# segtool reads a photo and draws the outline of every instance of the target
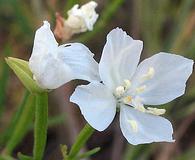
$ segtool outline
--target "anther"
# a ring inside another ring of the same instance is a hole
[[[132,101],[132,97],[131,96],[127,96],[123,98],[123,103],[128,104]]]
[[[135,106],[135,109],[139,110],[137,111],[145,112],[146,110],[143,105],[139,104],[141,105]]]
[[[162,115],[167,111],[164,109],[160,109],[156,108],[148,107],[146,111],[146,112],[154,115],[159,115],[157,116]]]
[[[131,81],[127,79],[124,80],[124,85],[125,89],[127,89],[131,87]]]

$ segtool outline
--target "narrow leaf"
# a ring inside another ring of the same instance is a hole
[[[9,125],[8,126],[3,132],[4,133],[0,134],[0,144],[4,144],[9,140],[15,129],[20,118],[25,106],[26,106],[26,103],[29,96],[29,92],[27,91],[26,91],[23,97],[22,101],[19,105],[18,107],[17,105],[17,110],[12,117],[12,118]]]
[[[81,159],[89,157],[95,154],[100,151],[100,147],[97,147],[93,149],[78,156],[78,159]]]
[[[86,124],[84,128],[82,129],[77,138],[75,143],[73,145],[70,151],[68,158],[68,160],[71,160],[75,158],[81,149],[86,143],[86,142],[90,137],[93,134],[94,130],[89,124]]]
[[[35,97],[32,95],[30,95],[27,100],[22,111],[18,120],[11,136],[9,140],[6,145],[5,149],[5,153],[9,154],[8,155],[12,153],[12,152],[18,144],[19,144],[26,133],[30,124],[32,120],[32,118],[34,114],[35,101]]]

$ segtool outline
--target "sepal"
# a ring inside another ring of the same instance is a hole
[[[28,61],[23,60],[21,59],[10,57],[6,58],[5,59],[6,62],[9,66],[14,72],[26,88],[32,93],[38,93],[45,92],[45,90],[39,87],[35,80],[33,79],[33,75],[29,68]]]

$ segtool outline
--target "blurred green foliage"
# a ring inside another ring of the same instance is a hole
[[[92,32],[85,33],[73,38],[77,41],[90,44],[92,49],[98,51],[95,53],[100,53],[103,48],[97,48],[96,42],[101,42],[102,47],[105,40],[105,35],[114,27],[118,26],[123,28],[136,39],[142,39],[144,42],[144,52],[143,57],[147,57],[160,51],[170,52],[182,55],[195,60],[195,4],[194,0],[121,0],[110,0],[100,1],[98,10],[100,14],[99,19]],[[0,126],[0,149],[8,146],[10,138],[18,134],[16,128],[16,123],[22,119],[20,116],[24,107],[27,107],[26,102],[30,100],[27,92],[24,96],[21,105],[17,97],[23,93],[20,85],[12,83],[14,75],[9,73],[8,67],[4,61],[4,57],[12,55],[25,59],[29,57],[33,43],[34,32],[42,22],[42,20],[48,19],[54,26],[55,20],[55,12],[60,11],[65,16],[66,11],[76,3],[83,3],[88,1],[80,0],[70,0],[66,1],[54,0],[50,1],[28,0],[0,0],[0,54]],[[178,160],[193,160],[195,156],[195,136],[188,136],[187,140],[184,135],[193,135],[195,128],[193,125],[194,120],[185,124],[185,122],[192,119],[195,114],[195,78],[193,74],[188,82],[186,94],[173,102],[162,106],[166,108],[167,112],[166,116],[174,122],[176,138],[182,129],[183,133],[175,145],[170,144],[154,144],[134,146],[127,144],[123,155],[123,160],[135,160],[156,159],[166,159],[167,155],[172,154],[167,158]],[[19,135],[9,149],[9,154],[13,155],[12,152],[21,141],[32,126],[33,115],[29,114],[29,121],[26,121],[25,127],[20,128],[23,134]],[[53,127],[64,122],[64,115],[55,116],[51,116],[48,123]],[[9,110],[12,110],[12,116],[6,124],[3,124],[7,115],[9,115]],[[13,158],[7,155],[2,155],[0,159],[8,160]],[[181,125],[189,125],[183,129]],[[174,149],[166,150],[167,147]],[[96,54],[98,58],[100,56]]]

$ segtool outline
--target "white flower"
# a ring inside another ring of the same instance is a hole
[[[34,78],[38,83],[39,86],[44,89],[54,89],[74,79],[81,79],[90,81],[98,77],[97,73],[98,69],[97,64],[93,58],[93,54],[89,51],[87,47],[79,43],[71,43],[58,46],[58,45],[50,28],[50,24],[46,21],[44,21],[44,25],[39,28],[36,32],[35,36],[33,49],[32,54],[29,60],[29,66],[33,74]]]
[[[171,123],[166,119],[160,116],[165,113],[165,109],[161,109],[150,107],[146,108],[145,105],[157,105],[164,104],[184,94],[185,88],[185,84],[192,72],[193,62],[192,60],[176,55],[161,52],[143,61],[138,65],[143,45],[142,41],[134,40],[119,28],[113,30],[108,34],[106,43],[104,47],[101,59],[99,65],[99,73],[102,83],[94,81],[87,85],[78,86],[71,97],[71,101],[79,105],[81,111],[85,118],[91,126],[100,131],[102,131],[108,127],[114,118],[117,110],[120,110],[120,127],[124,136],[128,141],[130,143],[135,145],[139,144],[164,141],[170,142],[174,141],[172,137],[173,131]]]
[[[95,10],[96,6],[97,8],[97,3],[93,1],[91,1],[87,3],[79,8],[79,5],[77,4],[72,7],[68,12],[68,17],[66,21],[65,19],[65,24],[72,28],[72,32],[75,33],[86,32],[84,31],[91,30],[89,31],[93,30],[93,26],[95,23],[98,17],[98,15]]]

